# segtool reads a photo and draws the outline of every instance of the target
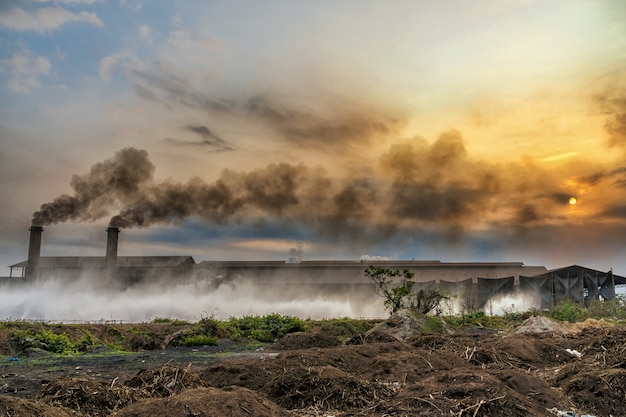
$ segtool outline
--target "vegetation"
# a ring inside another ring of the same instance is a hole
[[[11,346],[20,351],[33,348],[60,354],[68,354],[77,351],[76,347],[65,334],[57,334],[45,329],[40,332],[36,333],[30,330],[17,330],[11,333],[9,342]]]
[[[610,301],[605,301],[593,300],[588,304],[587,309],[589,317],[596,318],[610,318],[618,320],[626,320],[626,298],[623,296],[618,296]]]
[[[271,342],[278,338],[280,338],[289,333],[308,330],[307,325],[301,320],[295,317],[287,316],[283,316],[279,314],[271,314],[264,316],[245,316],[241,318],[230,318],[224,325],[225,329],[233,340],[243,337],[253,339],[262,342]]]
[[[530,317],[520,313],[507,313],[502,316],[491,316],[487,315],[482,311],[478,311],[468,314],[464,314],[456,316],[449,316],[445,318],[447,322],[455,328],[459,328],[463,326],[474,326],[494,329],[497,330],[505,330],[510,329],[520,324],[525,318]]]
[[[560,302],[549,310],[546,315],[560,321],[566,321],[572,323],[588,318],[588,309],[570,300],[565,300]]]
[[[327,333],[328,334],[342,338],[348,339],[357,334],[363,334],[375,326],[380,320],[362,320],[347,318],[339,318],[337,319],[326,319],[321,321],[307,320],[306,327],[310,329],[318,329]]]
[[[189,325],[191,323],[185,320],[180,319],[168,318],[160,317],[156,317],[150,322],[160,324],[164,323],[171,324],[177,326]]]
[[[22,355],[30,349],[37,349],[61,355],[73,355],[91,351],[98,346],[120,351],[134,351],[160,348],[165,339],[169,338],[168,346],[186,346],[217,345],[220,339],[230,339],[241,342],[248,347],[270,343],[292,332],[311,331],[323,331],[338,338],[348,339],[357,334],[363,334],[381,320],[360,320],[347,318],[323,320],[304,320],[294,317],[277,314],[261,316],[249,316],[219,320],[213,317],[206,317],[193,324],[182,320],[157,318],[150,323],[122,324],[52,324],[17,320],[11,321],[0,321],[0,355],[7,357]],[[611,301],[592,301],[585,306],[566,300],[546,311],[533,310],[523,313],[508,311],[499,316],[490,316],[481,311],[442,318],[453,327],[474,326],[502,330],[507,330],[519,325],[525,319],[534,315],[544,315],[560,321],[574,322],[592,318],[602,318],[626,325],[626,305],[623,298],[618,297]],[[378,273],[385,273],[378,283],[386,282],[384,289],[390,297],[388,305],[394,308],[415,306],[418,292],[405,290],[414,288],[408,282],[411,277],[403,272],[369,269],[373,276],[379,277]],[[439,318],[431,316],[427,323],[433,332],[439,332],[442,323]],[[392,278],[401,278],[405,288],[394,292],[391,286]]]
[[[415,282],[411,280],[415,274],[406,269],[402,271],[373,266],[369,266],[364,272],[365,276],[369,278],[373,283],[376,294],[384,298],[384,306],[392,314],[402,309],[408,308],[413,309],[421,313],[426,314],[438,308],[442,301],[451,299],[448,293],[437,288],[414,291]],[[394,278],[401,278],[400,284],[394,284]]]
[[[208,335],[194,335],[184,338],[180,344],[180,345],[185,346],[216,346],[219,344],[219,340],[216,336]]]

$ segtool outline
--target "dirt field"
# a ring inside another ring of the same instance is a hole
[[[0,400],[0,416],[161,416],[187,417],[224,416],[377,416],[549,416],[568,411],[597,416],[626,416],[626,328],[595,321],[566,327],[554,322],[533,320],[506,334],[477,327],[469,328],[450,334],[420,334],[418,324],[408,323],[414,332],[407,331],[407,324],[397,318],[366,334],[354,337],[347,344],[325,333],[291,333],[263,351],[244,351],[225,340],[220,347],[192,349],[180,348],[120,355],[88,355],[51,362],[5,364],[0,367],[0,387],[4,387]],[[240,350],[235,354],[226,354],[230,350]]]

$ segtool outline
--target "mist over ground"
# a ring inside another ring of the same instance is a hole
[[[57,278],[46,279],[33,284],[5,286],[0,287],[0,319],[37,319],[67,321],[122,320],[126,322],[146,322],[158,317],[173,318],[195,321],[210,316],[220,319],[250,315],[263,315],[273,313],[313,319],[350,317],[355,318],[378,318],[386,316],[383,306],[383,299],[375,295],[372,288],[369,299],[346,292],[332,294],[333,290],[312,292],[303,289],[255,284],[253,279],[242,277],[223,284],[212,278],[182,279],[139,284],[124,288],[120,285],[104,285],[85,274],[80,280],[73,282]]]

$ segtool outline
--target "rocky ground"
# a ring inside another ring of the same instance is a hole
[[[568,411],[597,416],[626,416],[626,328],[592,320],[572,326],[537,317],[531,318],[515,330],[504,333],[478,327],[471,327],[455,331],[444,326],[437,334],[422,332],[424,323],[409,314],[399,313],[370,331],[345,342],[323,332],[291,333],[266,349],[248,350],[224,340],[219,347],[167,349],[121,355],[95,354],[63,359],[45,358],[30,361],[14,362],[0,366],[0,385],[5,393],[0,396],[0,416],[171,416],[175,417],[234,416],[332,416],[336,417],[355,416],[551,416]]]

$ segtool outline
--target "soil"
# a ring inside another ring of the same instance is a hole
[[[291,334],[271,345],[253,350],[224,339],[219,347],[175,348],[134,353],[96,352],[75,357],[63,357],[39,353],[40,357],[0,365],[0,416],[161,416],[292,416],[299,417],[396,416],[551,416],[566,411],[597,416],[626,416],[626,328],[605,323],[580,323],[566,332],[550,330],[552,323],[530,321],[511,332],[499,332],[470,328],[451,334],[428,334],[419,331],[411,338],[403,328],[400,336],[380,329],[351,339],[349,344],[321,331]]]

